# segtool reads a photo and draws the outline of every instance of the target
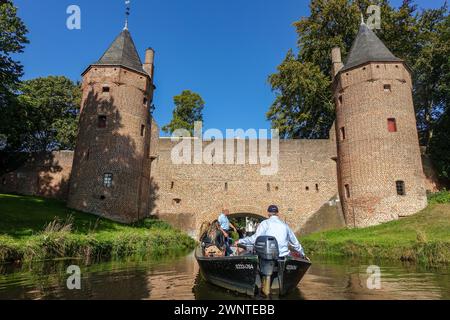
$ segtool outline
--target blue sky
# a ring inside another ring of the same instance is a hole
[[[270,128],[270,124],[264,116],[274,98],[267,80],[268,75],[274,72],[288,50],[296,46],[296,34],[292,23],[308,13],[309,1],[303,0],[133,0],[129,28],[142,59],[146,47],[153,47],[156,51],[155,83],[157,87],[155,94],[155,118],[161,127],[170,121],[173,107],[172,98],[186,88],[201,94],[206,104],[204,112],[204,128],[219,128],[224,132],[226,128]],[[81,80],[80,73],[91,63],[98,59],[121,30],[124,23],[124,0],[14,0],[19,9],[19,15],[25,22],[29,30],[30,43],[23,54],[18,56],[25,68],[25,79],[51,75],[63,75],[75,80]],[[66,9],[71,3],[81,7],[81,30],[67,30],[66,25]],[[445,0],[418,0],[419,7],[439,7]],[[400,4],[401,0],[390,1],[395,6]]]

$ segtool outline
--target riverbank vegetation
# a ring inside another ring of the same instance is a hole
[[[196,242],[185,234],[158,220],[149,219],[130,225],[125,225],[67,208],[63,201],[27,196],[0,194],[0,263],[23,261],[39,261],[60,258],[73,258],[94,261],[127,257],[136,255],[153,257],[170,255],[185,252],[194,248]]]
[[[301,242],[309,255],[360,257],[368,258],[392,259],[415,262],[429,266],[450,265],[450,199],[449,192],[445,191],[430,197],[430,205],[425,209],[414,215],[372,227],[357,229],[345,229],[316,233],[301,238]]]

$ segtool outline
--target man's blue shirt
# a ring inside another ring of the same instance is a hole
[[[218,221],[219,223],[221,228],[224,230],[229,230],[230,226],[230,223],[228,217],[223,213],[219,216]]]

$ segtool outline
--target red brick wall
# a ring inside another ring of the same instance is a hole
[[[202,164],[178,165],[171,163],[171,151],[176,142],[172,142],[168,139],[159,139],[158,144],[158,158],[152,163],[152,171],[153,181],[158,189],[155,205],[152,213],[194,234],[204,221],[211,221],[217,218],[223,207],[229,208],[232,213],[251,213],[266,217],[267,207],[271,204],[277,204],[280,208],[282,217],[297,231],[301,228],[312,215],[337,194],[336,163],[332,158],[336,156],[335,145],[332,140],[280,140],[280,147],[279,170],[277,174],[269,176],[260,175],[260,165]],[[204,148],[211,142],[204,141]],[[246,151],[248,154],[248,143]]]
[[[411,89],[411,78],[409,72],[402,63],[370,63],[337,75],[335,93],[336,109],[337,113],[336,126],[340,180],[340,192],[347,224],[351,226],[367,226],[395,219],[415,213],[426,206],[427,201]],[[397,195],[396,184],[397,179],[405,182],[406,192],[404,196]],[[397,132],[389,132],[387,118],[396,118]],[[345,196],[345,185],[349,185],[350,199]],[[345,141],[341,136],[341,127],[345,128]],[[390,91],[383,90],[386,83],[392,87]],[[341,96],[342,103],[338,102]]]
[[[0,179],[0,192],[42,196],[55,198],[66,199],[68,194],[69,180],[72,167],[73,156],[73,152],[69,151],[62,151],[46,154],[36,154],[30,157],[28,161],[21,167],[15,171],[4,175]]]
[[[76,209],[97,214],[112,219],[125,222],[135,221],[148,215],[150,203],[148,197],[150,185],[150,161],[149,157],[151,122],[148,106],[144,104],[144,97],[151,101],[153,86],[149,78],[142,74],[119,67],[108,67],[92,66],[84,76],[83,81],[83,89],[82,108],[79,127],[80,127],[74,159],[68,205]],[[103,177],[104,173],[111,173],[113,177],[112,187],[103,187]],[[97,123],[99,114],[107,117],[106,128],[98,128]],[[109,87],[109,93],[102,92],[105,86]],[[141,137],[141,125],[146,129]]]

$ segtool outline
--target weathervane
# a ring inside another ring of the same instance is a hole
[[[125,21],[125,25],[124,30],[128,30],[128,20],[130,13],[130,3],[131,1],[129,0],[127,0],[125,1],[126,9],[125,16],[126,14]]]

